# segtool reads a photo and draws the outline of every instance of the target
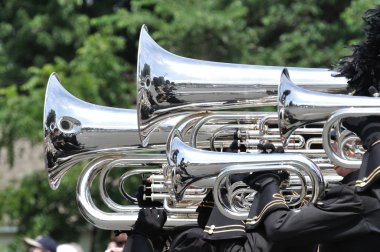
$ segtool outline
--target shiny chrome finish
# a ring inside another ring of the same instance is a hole
[[[341,94],[329,94],[313,91],[306,90],[294,84],[290,78],[288,71],[284,69],[279,87],[278,106],[278,111],[279,127],[284,146],[286,145],[289,138],[293,131],[299,127],[317,121],[326,121],[322,134],[322,143],[327,155],[334,164],[348,168],[359,168],[361,160],[352,160],[352,158],[341,157],[332,149],[330,137],[331,131],[334,126],[339,134],[339,123],[341,119],[349,117],[354,117],[374,115],[379,115],[380,99],[375,97],[370,97],[352,96]]]
[[[121,156],[113,155],[115,156],[104,156],[91,161],[82,172],[79,178],[77,186],[77,203],[82,216],[91,224],[99,228],[107,230],[130,230],[137,219],[140,207],[133,205],[123,206],[113,205],[119,210],[116,212],[105,212],[97,207],[93,201],[90,190],[92,183],[103,167]],[[185,214],[181,213],[182,214],[169,214],[164,227],[172,227],[184,225],[191,223],[196,224],[196,215]],[[138,157],[130,159],[130,164],[138,164]],[[145,160],[145,162],[153,161],[155,160]]]
[[[163,176],[158,179],[161,183],[156,183],[152,181],[151,188],[151,192],[149,196],[143,195],[144,199],[150,198],[153,201],[157,201],[164,202],[164,208],[168,213],[181,212],[181,213],[194,214],[192,207],[199,205],[208,192],[207,188],[211,188],[213,183],[208,179],[201,180],[193,184],[193,188],[189,188],[185,192],[184,202],[176,202],[172,190],[171,177],[165,174],[166,155],[160,154],[136,154],[130,153],[128,157],[118,158],[107,163],[100,169],[99,176],[99,190],[101,198],[108,208],[116,212],[124,211],[125,209],[129,210],[129,206],[126,206],[115,203],[109,196],[107,190],[107,177],[110,171],[114,168],[128,168],[128,171],[121,175],[119,182],[119,192],[128,200],[132,203],[137,204],[138,202],[136,198],[127,193],[124,187],[128,178],[135,175],[153,174],[156,180],[158,176]]]
[[[354,105],[354,107],[338,109],[332,113],[326,122],[322,136],[324,141],[329,138],[329,134],[336,123],[345,118],[350,117],[355,117],[380,115],[379,108],[375,104],[377,103],[380,107],[380,99],[376,98],[366,97],[373,101],[368,100],[370,107],[360,106],[359,104],[362,102],[366,102],[365,99],[361,101],[355,100],[359,102]],[[334,150],[330,143],[323,142],[323,146],[325,150],[327,155],[331,161],[333,163],[339,166],[347,168],[360,168],[362,161],[348,156],[342,156]],[[355,149],[359,149],[361,147],[356,146]],[[372,99],[377,100],[375,103]],[[340,146],[344,146],[341,143]]]
[[[83,160],[88,160],[108,154],[137,152],[151,150],[162,150],[165,148],[167,137],[172,128],[182,116],[174,117],[160,126],[151,137],[151,145],[147,148],[142,148],[138,132],[137,117],[136,110],[109,107],[92,104],[81,100],[73,96],[62,86],[56,73],[52,73],[48,81],[45,98],[43,122],[44,134],[44,144],[45,150],[44,154],[45,164],[48,173],[49,183],[50,187],[54,190],[58,188],[62,176],[74,165]]]
[[[136,203],[138,202],[137,198],[128,194],[126,191],[125,186],[125,181],[130,177],[134,175],[152,174],[157,174],[155,175],[162,174],[162,169],[152,168],[154,169],[133,169],[126,172],[120,177],[119,188],[119,190],[123,196],[131,202]],[[163,180],[164,182],[164,177],[165,176],[161,175]],[[163,163],[166,163],[166,159],[165,158]],[[104,184],[101,188],[105,188]],[[109,166],[110,165],[106,166],[109,167]],[[105,181],[105,180],[106,179],[102,180]]]
[[[228,152],[231,152],[230,144],[235,141],[236,148],[232,151],[239,152],[258,153],[257,144],[264,144],[269,142],[273,144],[277,147],[282,145],[281,137],[279,133],[278,124],[277,113],[273,112],[237,112],[233,113],[229,112],[210,112],[191,123],[192,127],[189,141],[189,145],[194,148],[200,148],[196,138],[199,137],[199,130],[203,128],[206,124],[212,125],[222,121],[226,126],[221,127],[215,131],[210,141],[211,150],[216,151],[215,138],[218,138],[220,132],[226,133],[222,139],[230,139],[225,146]],[[285,147],[285,152],[290,153],[300,153],[305,155],[318,165],[322,169],[334,168],[324,150],[322,144],[322,139],[323,123],[317,122],[306,126],[297,128],[290,137],[289,144]],[[218,146],[220,150],[224,149],[219,145],[224,144],[222,140],[218,139]],[[174,128],[181,128],[180,122]],[[182,121],[188,124],[185,116]]]
[[[150,146],[146,148],[142,147],[138,132],[137,115],[137,110],[116,108],[97,105],[86,102],[77,98],[72,95],[62,86],[56,73],[52,73],[48,81],[45,98],[43,124],[44,132],[44,153],[45,165],[48,173],[49,185],[54,190],[58,188],[62,176],[74,165],[81,161],[88,160],[105,155],[122,153],[126,155],[133,153],[145,151],[161,151],[165,149],[167,138],[173,126],[177,124],[185,115],[174,116],[160,125],[151,135],[150,140]],[[203,148],[209,148],[209,140],[213,133],[221,125],[207,125],[199,131],[200,140]]]
[[[136,110],[107,107],[93,104],[83,101],[73,96],[62,86],[56,73],[52,73],[48,81],[45,97],[44,114],[43,122],[45,137],[45,155],[46,165],[51,178],[51,184],[54,189],[58,186],[59,180],[56,176],[66,171],[66,166],[70,167],[80,161],[108,154],[136,152],[136,151],[161,150],[165,146],[168,135],[174,125],[186,115],[173,117],[168,121],[160,126],[151,137],[151,146],[148,148],[142,148],[138,134],[137,115]],[[219,124],[205,126],[200,132],[201,137],[201,141],[208,141],[215,130],[222,126]]]
[[[118,167],[131,167],[129,166],[138,167],[147,167],[149,163],[149,167],[157,166],[159,168],[153,169],[154,168],[140,169],[132,169],[128,171],[129,175],[134,174],[151,173],[153,174],[162,171],[161,166],[159,166],[166,162],[164,155],[158,154],[131,154],[126,158],[120,158],[110,161],[101,168],[99,175],[99,190],[101,198],[108,208],[116,212],[120,211],[124,211],[127,206],[124,206],[116,203],[110,198],[106,189],[106,180],[109,173],[113,168]],[[122,176],[119,180],[119,191],[122,192],[121,185],[126,178]],[[125,197],[133,203],[137,203],[137,199],[131,198]],[[129,196],[128,194],[124,195],[125,196]]]
[[[269,159],[267,155],[248,153],[225,153],[206,151],[193,148],[183,142],[181,139],[179,131],[174,130],[171,134],[168,143],[168,149],[167,153],[168,159],[168,164],[173,167],[172,182],[177,201],[182,200],[185,190],[195,182],[201,179],[217,176],[225,167],[233,165],[260,165],[261,169],[265,170],[265,166],[276,165],[280,169],[281,165],[290,165],[297,162],[301,163],[300,159],[305,163],[305,167],[310,166],[314,171],[314,167],[321,181],[317,181],[320,186],[320,190],[324,191],[324,183],[323,178],[317,166],[310,160],[302,154],[271,154]],[[317,196],[321,193],[318,187],[312,190],[318,190]]]
[[[215,123],[219,121],[230,121],[224,127],[220,127],[214,134],[214,135],[211,139],[212,143],[215,142],[215,134],[217,134],[223,130],[234,130],[237,132],[243,128],[247,129],[257,126],[262,119],[265,118],[271,114],[274,115],[274,113],[266,112],[233,112],[235,113],[227,112],[223,112],[213,113],[211,112],[199,119],[193,127],[192,131],[191,131],[189,143],[191,147],[197,148],[197,137],[201,128],[207,123]],[[257,139],[260,139],[266,133],[265,129],[258,133]],[[229,134],[230,135],[234,136],[233,134]],[[241,136],[237,136],[238,138]],[[210,145],[213,146],[213,144]]]
[[[215,141],[220,135],[224,136],[229,136],[231,140],[236,137],[239,146],[243,146],[246,151],[249,152],[257,150],[257,144],[262,143],[270,142],[277,146],[282,146],[281,137],[279,133],[277,112],[237,112],[233,113],[229,112],[216,112],[218,113],[209,112],[208,114],[196,121],[191,131],[189,142],[190,147],[198,148],[197,141],[199,134],[199,130],[204,127],[206,123],[211,124],[215,124],[218,122],[224,122],[225,126],[221,127],[213,133],[213,135],[210,140],[210,146],[212,150],[216,150],[215,145]],[[297,128],[290,137],[290,141],[286,147],[286,152],[297,152],[302,153],[310,157],[326,157],[324,150],[320,147],[316,145],[322,146],[323,121],[322,123],[317,122],[306,127]],[[223,132],[227,132],[227,134],[223,135]],[[233,135],[235,131],[236,136]]]
[[[150,135],[163,121],[185,111],[195,111],[218,110],[233,108],[265,106],[276,106],[278,86],[283,67],[250,65],[224,63],[205,61],[187,58],[175,55],[160,47],[149,35],[146,26],[143,26],[140,33],[137,68],[137,107],[139,131],[143,147],[151,144]],[[333,72],[326,69],[298,68],[288,68],[294,79],[308,89],[332,93],[345,93],[346,78],[335,78],[331,76]]]
[[[298,177],[302,179],[305,173],[310,179],[312,192],[310,198],[310,202],[315,203],[324,194],[325,186],[325,181],[318,167],[309,159],[302,155],[288,154],[289,155],[279,154],[272,154],[269,161],[267,156],[263,158],[267,160],[250,163],[252,164],[244,164],[232,165],[224,168],[219,174],[216,179],[213,191],[214,201],[220,212],[229,218],[243,220],[248,218],[249,211],[243,211],[240,209],[237,210],[231,205],[226,204],[226,202],[222,200],[222,195],[220,191],[226,178],[234,174],[256,172],[265,170],[269,171],[280,170],[285,170],[298,175]],[[305,198],[307,189],[306,185],[306,181],[302,181],[302,191],[299,199],[295,205],[298,205]],[[281,162],[276,158],[281,158],[282,155],[283,161]],[[272,160],[273,155],[279,157],[276,157]],[[266,155],[260,155],[261,157]]]
[[[123,218],[122,224],[128,225],[132,225],[140,208],[135,206],[126,205],[121,205],[113,201],[108,195],[107,191],[105,190],[106,178],[110,170],[115,167],[136,166],[143,166],[147,164],[153,164],[160,165],[165,163],[164,155],[131,154],[128,158],[124,158],[123,155],[118,155],[106,156],[96,159],[89,164],[82,173],[78,185],[78,204],[85,219],[97,227],[105,229],[112,229],[117,227],[118,218]],[[204,178],[192,184],[192,188],[187,189],[185,192],[184,202],[173,202],[169,205],[168,200],[173,201],[171,194],[166,192],[168,188],[162,187],[163,193],[156,194],[154,200],[159,200],[164,202],[164,208],[170,217],[170,222],[166,223],[168,228],[178,225],[183,225],[182,221],[188,220],[187,224],[195,221],[197,216],[195,212],[196,207],[206,195],[207,191],[194,188],[213,188],[215,177],[210,178]],[[110,213],[98,209],[92,201],[90,193],[90,188],[96,176],[100,176],[99,183],[99,188],[101,197],[108,208],[114,211]],[[140,169],[128,171],[128,175],[124,175],[121,177],[128,177],[132,174],[149,173],[155,173],[161,169]],[[167,181],[163,178],[158,178],[159,181],[163,182]],[[124,212],[125,217],[121,217]],[[233,196],[232,199],[237,198]],[[247,188],[244,193],[248,190]]]

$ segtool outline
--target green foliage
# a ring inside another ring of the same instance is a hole
[[[355,38],[361,36],[361,26],[349,27],[351,23],[341,17],[342,13],[355,11],[362,14],[355,16],[358,20],[370,4],[357,4],[353,1],[348,0],[336,2],[332,1],[259,1],[255,0],[237,1],[203,1],[199,0],[185,1],[177,1],[173,0],[161,1],[142,0],[144,1],[132,1],[130,13],[120,9],[112,19],[107,19],[113,25],[117,27],[125,27],[131,33],[135,35],[143,22],[147,25],[152,36],[166,49],[174,53],[193,58],[228,62],[264,65],[275,65],[331,68],[339,58],[350,52],[346,47]],[[94,22],[104,24],[107,18],[102,17]]]
[[[55,56],[63,56],[70,59],[74,56],[75,50],[87,37],[89,30],[89,18],[79,11],[83,1],[71,0],[69,1],[1,1],[0,6],[2,13],[0,16],[0,39],[2,48],[1,53],[6,59],[4,67],[7,71],[1,71],[0,80],[0,86],[7,86],[15,84],[20,85],[30,77],[27,72],[28,67],[33,66],[40,67],[52,61]]]
[[[63,78],[64,83],[69,83],[73,90],[73,94],[77,94],[85,100],[90,102],[112,106],[124,107],[124,108],[132,106],[134,102],[134,89],[135,85],[132,78],[127,74],[133,71],[131,66],[122,57],[118,56],[118,52],[123,50],[125,45],[125,40],[121,37],[113,35],[110,31],[103,30],[89,36],[88,37],[82,47],[78,49],[76,58],[69,63],[68,75],[70,76],[67,80]]]
[[[21,181],[0,191],[0,197],[3,201],[0,205],[0,225],[18,226],[18,237],[9,247],[10,251],[24,251],[22,239],[25,237],[35,237],[38,235],[49,235],[54,238],[60,243],[67,242],[77,242],[82,232],[94,232],[93,243],[96,252],[104,249],[110,234],[110,231],[97,230],[86,221],[80,213],[76,203],[76,186],[81,170],[81,165],[77,165],[69,170],[62,179],[58,189],[54,191],[50,189],[45,171],[38,171],[29,176],[24,177]],[[131,204],[122,197],[118,191],[118,182],[121,175],[126,171],[125,168],[120,167],[112,170],[107,177],[107,192],[110,198],[115,202],[122,205]],[[92,198],[96,206],[106,212],[112,212],[104,204],[99,196],[98,179],[95,179],[91,188],[91,192]],[[127,180],[128,186],[127,191],[132,195],[137,192],[137,188],[141,183],[141,179],[133,175],[131,178]]]
[[[126,41],[121,36],[114,34],[110,27],[97,27],[94,33],[88,34],[90,28],[87,16],[76,12],[77,0],[59,9],[56,17],[46,20],[39,16],[48,17],[48,13],[44,13],[42,8],[37,8],[34,18],[27,14],[25,33],[33,29],[28,22],[32,20],[42,19],[51,24],[35,35],[42,36],[45,32],[44,39],[34,38],[44,44],[40,47],[50,50],[41,51],[22,41],[18,42],[17,38],[13,40],[9,37],[11,32],[3,32],[4,43],[0,44],[0,61],[4,58],[4,62],[8,62],[0,71],[4,76],[0,76],[0,107],[5,109],[0,110],[0,147],[7,147],[8,161],[13,166],[14,158],[14,140],[24,138],[34,141],[42,142],[42,117],[45,87],[49,76],[52,72],[57,72],[64,86],[76,96],[89,102],[110,106],[129,107],[134,103],[134,85],[132,75],[129,71],[133,71],[131,65],[118,54],[124,49]],[[33,60],[27,60],[27,53],[24,58],[14,55],[26,50],[31,51]],[[24,8],[10,0],[4,7],[12,10],[16,7]],[[60,25],[62,20],[71,16],[73,23]],[[21,85],[9,85],[19,80],[26,78]],[[12,71],[20,73],[17,78],[12,79]],[[17,25],[21,25],[16,21],[11,30],[17,29]],[[14,70],[7,69],[8,64],[14,66]],[[35,58],[41,58],[40,63],[34,62]],[[47,10],[57,7],[54,3],[52,7],[48,6]],[[9,26],[4,21],[0,25]],[[59,22],[54,26],[52,21]],[[32,35],[24,34],[28,38]],[[53,44],[50,48],[47,44]],[[4,50],[1,49],[3,44]]]
[[[372,8],[380,3],[377,2],[379,1],[372,0],[368,0],[364,1],[356,0],[358,1],[353,1],[349,4],[351,5],[343,11],[340,16],[344,23],[347,31],[348,32],[356,34],[359,33],[358,36],[353,37],[351,41],[349,41],[348,45],[351,45],[356,44],[364,38],[363,24],[363,20],[362,18],[365,10]]]
[[[0,146],[8,149],[8,162],[12,164],[14,160],[14,144],[17,139],[24,138],[36,143],[42,143],[42,119],[44,96],[47,80],[52,72],[57,72],[65,88],[76,97],[92,103],[125,108],[135,105],[135,71],[139,31],[142,24],[146,24],[153,38],[164,48],[176,54],[192,58],[236,63],[331,68],[338,59],[350,53],[350,46],[363,38],[361,18],[365,10],[377,4],[374,0],[305,0],[272,0],[268,1],[254,0],[189,0],[185,1],[169,0],[163,1],[143,0],[85,1],[81,0],[29,1],[6,0],[0,2]],[[70,173],[57,191],[51,191],[44,175],[38,174],[25,178],[19,186],[0,191],[0,203],[1,222],[19,225],[21,235],[33,235],[48,232],[67,240],[75,240],[79,231],[87,226],[79,214],[74,200],[75,182],[78,174]]]
[[[25,92],[29,92],[29,95],[17,95],[17,86],[8,86],[0,89],[0,107],[5,108],[0,111],[0,147],[3,146],[7,147],[8,151],[8,162],[13,166],[14,158],[14,153],[13,151],[15,139],[24,138],[31,140],[33,142],[40,142],[42,133],[41,130],[43,105],[43,101],[41,99],[44,95],[44,91],[39,84],[39,80],[43,79],[46,80],[48,74],[43,74],[43,71],[39,71],[29,79],[20,89]]]
[[[47,181],[47,177],[45,172],[36,172],[31,175],[26,177],[20,182],[20,186],[11,186],[0,191],[0,197],[3,203],[0,206],[0,214],[1,224],[13,225],[17,225],[19,230],[20,239],[26,236],[30,237],[34,237],[41,234],[50,235],[53,237],[62,237],[73,241],[77,241],[79,232],[91,230],[84,220],[80,215],[75,200],[75,193],[76,179],[79,174],[79,170],[74,170],[69,174],[72,176],[66,176],[62,181],[58,191],[51,190]],[[20,248],[12,251],[23,251],[22,247],[15,242],[12,246]]]

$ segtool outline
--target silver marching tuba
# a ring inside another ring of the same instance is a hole
[[[129,168],[125,174],[138,171],[134,167],[141,167],[137,174],[154,174],[161,179],[161,187],[167,181],[163,174],[163,168],[167,163],[165,154],[159,154],[164,151],[166,146],[166,140],[172,128],[183,116],[174,117],[156,129],[157,136],[152,135],[152,144],[147,148],[142,148],[138,134],[137,117],[136,110],[115,108],[96,105],[80,100],[69,93],[61,84],[57,75],[53,73],[49,78],[45,95],[44,114],[43,122],[44,130],[45,163],[48,175],[48,179],[51,189],[56,190],[63,176],[71,167],[84,160],[90,160],[79,178],[77,188],[77,202],[80,210],[85,219],[99,228],[112,230],[129,228],[135,222],[140,207],[133,205],[122,206],[114,202],[109,196],[106,189],[107,174],[113,169],[122,168]],[[157,196],[163,201],[168,213],[168,221],[166,226],[171,227],[196,221],[195,208],[185,207],[170,202],[170,187],[166,186],[164,190]],[[90,189],[96,176],[100,177],[99,189],[103,203],[113,212],[104,212],[95,205],[91,197]],[[190,191],[186,196],[194,201],[194,205],[199,203],[205,195],[205,189],[194,193]],[[138,201],[132,196],[128,195],[124,189],[126,177],[119,182],[120,191],[126,199],[134,203]],[[207,126],[200,130],[202,141],[207,138],[208,133],[212,133],[214,127]]]
[[[114,202],[109,196],[106,189],[107,176],[112,169],[129,169],[120,178],[119,191],[126,199],[134,198],[126,193],[125,182],[130,175],[152,173],[151,198],[162,202],[168,214],[167,227],[196,222],[195,209],[207,192],[212,188],[215,194],[219,188],[213,188],[216,180],[222,187],[229,183],[225,176],[246,171],[248,165],[255,171],[269,166],[278,169],[286,169],[297,175],[295,184],[300,185],[303,196],[308,191],[312,193],[311,200],[315,201],[323,192],[326,182],[334,182],[320,173],[332,167],[321,147],[321,125],[298,128],[291,137],[293,143],[288,145],[286,160],[296,164],[301,156],[304,164],[315,163],[320,167],[312,166],[312,172],[302,165],[278,164],[284,161],[278,158],[269,163],[257,154],[256,145],[261,142],[271,141],[277,145],[282,145],[277,123],[277,114],[268,112],[208,112],[212,110],[276,105],[277,90],[282,67],[272,67],[221,63],[189,59],[169,53],[155,43],[144,26],[141,31],[138,57],[137,76],[138,98],[137,110],[105,107],[85,102],[73,96],[62,87],[56,74],[50,76],[46,92],[44,113],[45,157],[50,187],[56,190],[63,175],[74,165],[83,160],[90,160],[80,176],[77,187],[77,200],[80,211],[86,220],[100,228],[113,230],[129,228],[135,221],[140,208],[134,204],[125,206]],[[333,78],[327,69],[290,68],[292,73],[310,89],[334,93],[345,92],[346,82],[344,78]],[[245,213],[239,211],[252,201],[252,196],[244,186],[233,184],[228,192],[231,204],[224,205],[223,213],[234,218],[241,218]],[[90,188],[98,175],[102,202],[113,212],[105,212],[96,207],[91,197]],[[250,153],[228,153],[231,143],[237,143],[237,151]],[[183,175],[184,171],[197,177],[196,182]],[[219,160],[212,164],[206,160],[214,157]],[[194,167],[202,165],[202,172]],[[244,157],[241,163],[235,159]],[[188,158],[181,162],[180,157]],[[309,147],[316,144],[320,147]]]
[[[45,97],[43,121],[44,133],[44,154],[45,164],[48,174],[50,187],[54,190],[58,188],[61,179],[65,172],[78,162],[108,155],[119,154],[125,154],[150,151],[165,151],[167,138],[174,125],[186,115],[174,116],[169,120],[161,124],[151,135],[151,146],[142,148],[138,132],[137,115],[136,110],[109,107],[92,104],[79,99],[70,94],[62,85],[56,73],[52,73],[48,80]],[[198,148],[209,148],[209,143],[211,138],[215,139],[215,131],[227,124],[213,123],[206,125],[202,125],[202,129],[197,131],[198,135],[192,137],[201,142]],[[231,123],[230,119],[227,123]]]
[[[235,108],[267,106],[276,106],[279,80],[283,67],[277,66],[264,66],[223,63],[199,60],[182,57],[171,53],[159,46],[149,35],[146,26],[142,26],[139,40],[137,70],[137,109],[140,138],[144,147],[150,144],[150,135],[163,121],[186,111],[202,111],[219,110]],[[300,68],[289,68],[294,79],[308,89],[331,93],[345,93],[346,79],[341,77],[337,78],[332,77],[333,72],[326,69]]]
[[[167,138],[172,128],[183,116],[174,117],[160,126],[151,137],[151,145],[147,148],[142,148],[138,134],[136,110],[106,107],[85,102],[75,97],[62,87],[57,74],[53,73],[49,78],[45,95],[45,104],[44,108],[45,158],[50,187],[54,190],[58,188],[60,180],[71,167],[83,160],[93,160],[87,165],[78,181],[77,196],[77,202],[83,216],[91,223],[100,228],[107,229],[120,229],[127,228],[135,222],[140,207],[134,205],[122,206],[112,201],[107,192],[106,187],[107,174],[112,169],[120,167],[141,167],[142,169],[129,169],[122,177],[119,182],[120,192],[129,200],[133,202],[138,201],[132,196],[128,195],[124,189],[127,178],[131,173],[144,174],[154,174],[154,182],[152,186],[152,200],[162,201],[169,217],[166,226],[170,227],[196,221],[195,206],[200,203],[207,191],[202,187],[206,184],[211,187],[212,181],[205,180],[199,185],[200,189],[189,189],[185,196],[188,201],[185,205],[173,202],[174,196],[171,192],[170,179],[163,175],[167,161],[165,154],[145,154],[146,150],[157,153],[165,150]],[[93,180],[98,176],[102,179],[99,188],[103,202],[112,212],[105,212],[96,207],[91,197],[90,190]],[[208,147],[209,138],[220,125],[216,124],[209,124],[199,131],[201,146]]]
[[[108,107],[89,103],[75,97],[66,90],[62,85],[56,73],[52,73],[49,78],[45,94],[44,113],[43,117],[44,139],[44,155],[45,163],[48,173],[50,187],[54,190],[58,188],[61,179],[65,172],[78,162],[117,153],[129,154],[130,153],[152,151],[161,151],[165,149],[167,137],[172,129],[185,115],[174,116],[169,120],[161,124],[151,135],[150,146],[143,149],[139,136],[136,110]],[[214,124],[203,125],[195,138],[201,141],[200,148],[209,148],[209,142],[215,131],[224,125],[213,123]]]
[[[215,146],[231,143],[224,140],[227,135],[223,135],[223,140],[216,140],[215,134],[221,135],[220,129],[233,128],[232,133],[227,130],[228,134],[239,132],[239,142],[245,145],[247,151],[255,152],[251,142],[259,140],[265,141],[270,140],[279,144],[278,128],[274,125],[276,117],[274,112],[233,112],[201,113],[199,117],[192,115],[175,117],[158,127],[150,140],[155,144],[143,149],[137,134],[136,110],[121,109],[99,106],[85,102],[75,97],[62,87],[57,75],[53,73],[50,77],[48,82],[45,100],[45,114],[44,118],[46,163],[50,185],[53,190],[57,188],[62,177],[72,166],[83,160],[91,160],[83,171],[78,181],[77,192],[77,200],[80,211],[86,220],[98,227],[104,229],[124,229],[130,227],[136,219],[140,208],[135,205],[128,205],[124,206],[114,202],[109,196],[106,189],[107,175],[111,169],[128,168],[119,181],[120,192],[128,199],[133,198],[125,192],[126,178],[132,174],[152,174],[152,200],[162,201],[168,214],[167,228],[197,221],[195,209],[209,190],[213,188],[218,173],[209,169],[208,165],[204,164],[206,175],[194,181],[181,191],[182,202],[176,200],[177,195],[173,189],[184,185],[176,180],[172,175],[176,168],[169,167],[166,154],[145,154],[146,150],[157,153],[165,150],[168,136],[172,129],[181,129],[181,135],[188,137],[187,143],[196,142],[195,152],[201,149],[211,149],[211,143]],[[90,190],[94,179],[100,176],[99,189],[103,202],[112,212],[105,212],[97,207],[91,197]],[[234,164],[232,156],[226,153],[207,151],[206,156],[216,153],[220,157],[224,157],[226,167]],[[297,134],[299,139],[304,134],[320,135],[320,128],[298,129]],[[298,142],[292,151],[309,153],[310,149],[304,140],[301,146]],[[179,127],[181,120],[192,126],[186,127]],[[141,169],[130,169],[127,167],[141,167]],[[105,121],[97,121],[101,117]],[[197,119],[192,122],[191,117]],[[78,144],[74,144],[73,138]],[[250,160],[254,160],[253,155]]]
[[[360,168],[361,160],[344,155],[344,151],[336,152],[331,145],[330,136],[333,128],[338,134],[342,134],[340,124],[341,119],[349,117],[353,117],[375,115],[379,114],[380,99],[375,97],[352,96],[343,94],[329,94],[307,90],[299,86],[295,85],[291,79],[288,71],[285,68],[281,77],[281,82],[279,86],[278,107],[278,112],[279,128],[284,145],[286,145],[291,134],[298,128],[307,124],[319,121],[326,121],[323,128],[322,135],[322,141],[324,149],[331,162],[337,165],[348,168]],[[362,154],[363,150],[358,150],[360,145],[354,144],[349,149]],[[354,136],[354,142],[359,138]],[[346,132],[344,135],[349,137]]]
[[[127,154],[131,152],[137,152],[151,150],[159,150],[164,148],[166,142],[166,138],[171,129],[171,125],[175,124],[178,119],[173,118],[174,122],[169,122],[158,129],[159,134],[152,134],[152,145],[147,148],[142,148],[138,137],[137,116],[136,111],[131,109],[122,109],[96,105],[80,100],[69,93],[61,84],[56,73],[52,73],[48,80],[45,98],[43,122],[44,132],[45,165],[47,169],[50,187],[54,190],[58,187],[61,179],[65,172],[78,162],[117,153],[122,153]]]
[[[255,153],[228,153],[212,152],[193,148],[185,144],[181,139],[179,131],[173,131],[168,142],[169,147],[167,152],[169,165],[173,166],[172,175],[175,195],[179,202],[182,198],[185,191],[190,185],[202,179],[214,176],[218,176],[227,167],[234,165],[235,169],[240,169],[239,166],[244,165],[250,168],[235,173],[249,172],[261,170],[265,170],[267,166],[276,165],[276,170],[288,170],[292,172],[296,170],[304,172],[311,178],[313,191],[311,197],[311,201],[314,202],[324,193],[325,186],[322,173],[315,163],[302,154],[291,153],[283,154],[271,154],[270,158],[266,155]],[[236,216],[231,214],[227,216],[231,218],[247,217],[248,213],[238,213]],[[220,188],[217,185],[214,189],[214,197]],[[223,207],[220,212],[225,213]],[[229,175],[234,174],[232,171]]]

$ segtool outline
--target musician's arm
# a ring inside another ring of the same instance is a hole
[[[361,213],[363,208],[361,199],[354,191],[354,187],[347,185],[342,185],[334,187],[328,192],[323,200],[314,205],[309,204],[297,210],[291,210],[284,206],[281,202],[275,195],[278,195],[279,190],[278,183],[273,183],[269,186],[265,187],[256,196],[255,200],[257,203],[253,205],[250,213],[251,217],[247,222],[247,228],[253,231],[257,230],[260,226],[264,226],[266,235],[268,239],[274,242],[287,242],[291,244],[296,241],[306,243],[316,243],[336,240],[341,237],[349,235],[360,222],[362,217]],[[259,206],[254,209],[254,205]]]
[[[152,252],[156,250],[161,251],[164,245],[164,241],[161,236],[162,232],[163,234],[162,228],[167,218],[165,211],[161,209],[151,208],[144,208],[139,211],[138,218],[131,233],[128,238],[125,246],[123,252]]]
[[[138,234],[133,234],[128,237],[128,238],[123,250],[123,252],[154,252],[153,244],[152,243],[146,236]]]

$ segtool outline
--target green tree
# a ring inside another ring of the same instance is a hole
[[[90,18],[81,12],[84,3],[80,1],[50,1],[44,9],[42,1],[35,5],[23,4],[16,1],[6,1],[3,5],[4,13],[11,12],[3,17],[7,22],[3,21],[0,25],[5,27],[1,38],[0,49],[0,62],[7,62],[0,70],[0,107],[5,109],[0,110],[0,146],[8,149],[8,162],[13,165],[14,153],[14,140],[23,138],[41,142],[43,137],[41,127],[45,87],[49,76],[53,72],[57,72],[66,88],[76,96],[89,102],[111,106],[128,107],[134,103],[134,85],[131,71],[132,67],[120,54],[124,49],[126,42],[123,36],[108,28],[90,26]],[[23,23],[16,20],[18,16],[11,16],[13,12],[28,13]],[[10,35],[20,28],[26,33],[14,39]],[[34,24],[33,20],[43,20],[41,24],[36,21],[41,29],[30,27]],[[38,45],[28,44],[29,38],[33,38]],[[7,34],[6,27],[10,28]],[[112,9],[111,4],[107,9]],[[25,42],[22,38],[28,38]],[[38,40],[43,44],[38,44]]]
[[[0,8],[3,12],[0,16],[0,39],[2,47],[1,52],[6,61],[0,76],[0,86],[7,86],[12,85],[21,86],[29,77],[27,70],[30,66],[40,67],[47,63],[51,62],[57,56],[64,56],[67,58],[73,58],[75,54],[75,50],[84,40],[89,32],[89,18],[78,11],[81,7],[78,0],[72,0],[68,1],[0,1]]]
[[[34,237],[41,234],[50,235],[53,237],[60,237],[76,242],[81,231],[89,232],[91,228],[80,215],[75,200],[75,188],[76,180],[74,176],[79,176],[79,169],[72,172],[73,177],[63,179],[58,192],[50,189],[46,179],[46,174],[41,172],[36,172],[31,175],[24,178],[20,183],[20,187],[14,187],[10,186],[0,191],[0,197],[3,203],[0,206],[0,216],[3,223],[17,226],[20,234],[20,240],[24,236]],[[23,251],[23,243],[18,240],[12,244],[12,251]]]
[[[138,33],[139,29],[143,23],[147,25],[153,37],[166,49],[174,53],[193,58],[228,62],[264,65],[278,65],[310,67],[332,67],[339,58],[350,52],[347,47],[352,42],[362,37],[362,25],[361,18],[365,10],[375,5],[375,1],[316,1],[312,0],[304,1],[259,1],[255,0],[233,1],[203,1],[195,0],[178,2],[174,0],[160,1],[143,0],[131,2],[131,12],[121,8],[113,14],[113,18],[105,17],[100,17],[94,21],[98,24],[124,28],[133,34]]]
[[[0,147],[8,148],[8,159],[11,164],[14,160],[13,145],[17,139],[24,138],[36,143],[42,142],[42,114],[45,88],[49,75],[53,72],[57,72],[65,88],[78,98],[97,104],[127,108],[135,105],[135,72],[138,38],[141,25],[146,23],[153,38],[166,49],[176,54],[192,58],[236,63],[331,68],[338,59],[350,53],[350,46],[363,38],[361,17],[365,10],[377,4],[374,0],[363,0],[323,1],[313,0],[301,1],[219,0],[155,1],[151,0],[117,1],[83,1],[79,0],[31,1],[6,0],[0,2]],[[40,179],[41,174],[27,178],[17,187],[10,188],[10,195],[1,193],[0,198],[5,200],[0,205],[2,224],[11,221],[20,226],[20,236],[27,234],[33,235],[43,231],[54,233],[67,240],[79,232],[84,221],[75,211],[74,197],[76,174],[70,173],[67,188],[64,182],[56,192],[51,192],[45,180]]]

